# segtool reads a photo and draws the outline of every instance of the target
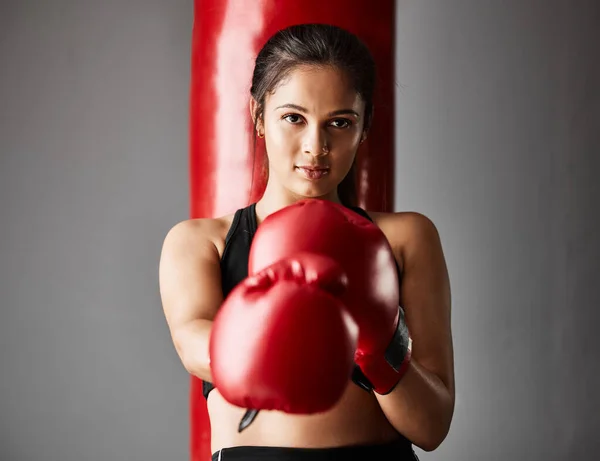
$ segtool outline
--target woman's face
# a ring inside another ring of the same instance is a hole
[[[337,199],[337,187],[349,171],[364,133],[364,102],[351,85],[343,72],[331,67],[303,67],[295,68],[280,84],[272,94],[266,95],[263,119],[258,125],[258,131],[264,135],[269,163],[269,181],[295,195],[302,197]]]

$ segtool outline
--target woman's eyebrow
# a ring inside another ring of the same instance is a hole
[[[358,118],[359,114],[353,109],[341,109],[330,112],[327,116],[332,117],[342,115],[349,115],[347,114],[353,115]],[[301,106],[296,104],[288,103],[275,108],[276,110],[284,108],[293,109],[306,114],[308,111],[307,109]]]

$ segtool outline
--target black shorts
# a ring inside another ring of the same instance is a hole
[[[380,461],[418,461],[418,458],[414,452],[411,444],[405,439],[393,442],[382,444],[347,446],[330,448],[295,448],[279,447],[245,446],[226,448],[216,452],[212,456],[212,461],[253,461],[257,460],[276,461],[337,461],[357,459]]]

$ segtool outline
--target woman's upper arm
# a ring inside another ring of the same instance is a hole
[[[438,376],[454,398],[454,376],[453,349],[451,329],[451,297],[449,277],[438,231],[432,221],[419,213],[408,213],[399,218],[403,223],[395,228],[402,241],[400,249],[402,265],[401,304],[405,311],[406,321],[413,340],[413,357],[421,365]]]
[[[159,277],[160,293],[164,312],[172,337],[176,340],[178,330],[185,329],[191,322],[198,320],[212,320],[222,302],[222,295],[219,252],[210,236],[208,222],[200,220],[191,220],[178,223],[168,233],[164,241],[159,264]]]

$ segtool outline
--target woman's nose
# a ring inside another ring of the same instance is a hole
[[[304,140],[303,145],[303,152],[310,155],[315,156],[321,156],[329,154],[330,147],[328,144],[326,133],[321,130],[315,130],[307,135]]]

